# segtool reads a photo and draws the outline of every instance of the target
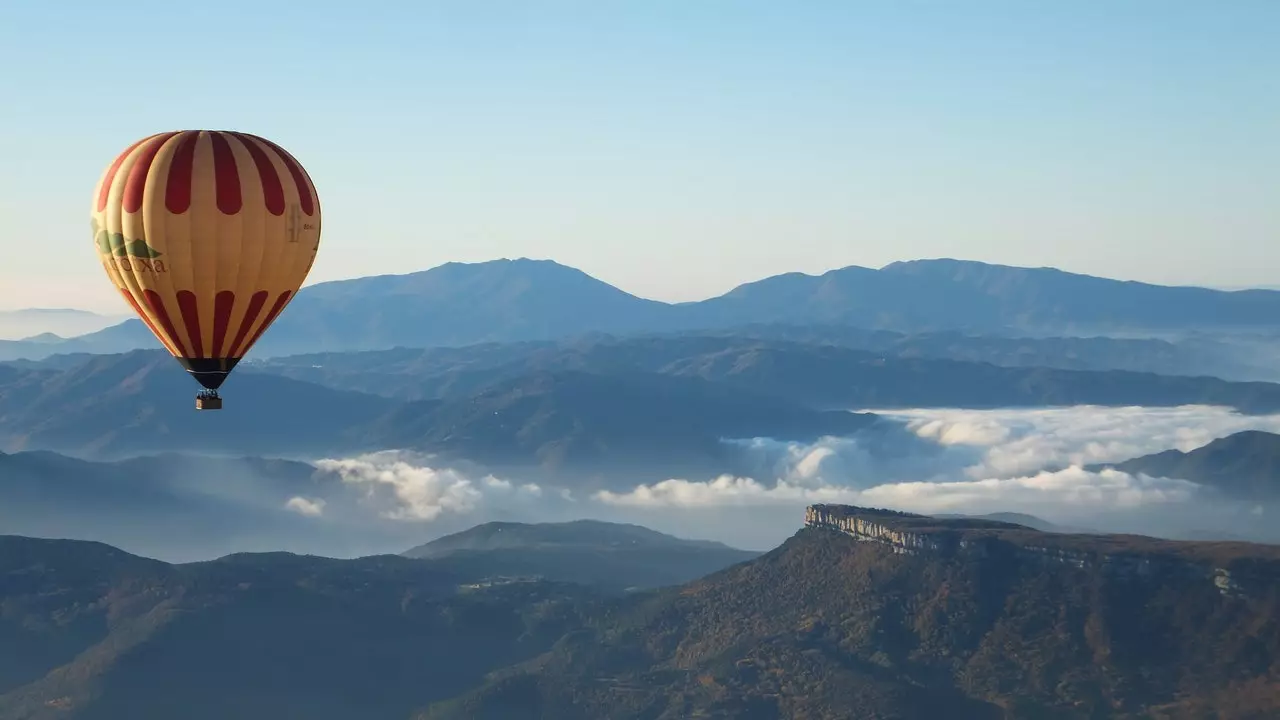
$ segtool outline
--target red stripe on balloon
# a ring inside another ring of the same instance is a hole
[[[165,331],[175,349],[179,351],[181,357],[190,357],[187,353],[185,344],[175,331],[175,327],[168,313],[163,300],[154,290],[146,289],[144,293],[145,301]]]
[[[216,358],[222,358],[222,352],[235,300],[235,293],[231,291],[220,291],[215,297],[213,340],[213,345],[211,357]]]
[[[139,153],[139,157],[130,169],[124,190],[123,201],[123,209],[127,212],[137,212],[142,206],[148,173],[156,155],[160,149],[169,139],[178,134],[177,132],[169,132],[153,137],[150,141]]]
[[[191,342],[194,353],[192,357],[204,358],[203,345],[203,340],[200,327],[197,298],[193,292],[184,290],[177,293],[177,299],[180,311],[186,331]]]
[[[97,210],[100,212],[105,210],[109,197],[110,191],[116,176],[121,165],[131,152],[148,138],[144,138],[135,142],[119,155],[115,159],[103,178],[97,201]]]
[[[249,136],[260,141],[265,145],[275,151],[287,167],[293,179],[296,186],[302,211],[309,216],[314,215],[315,207],[311,191],[311,186],[303,170],[291,155],[270,140],[253,135]]]
[[[275,166],[261,146],[251,136],[241,133],[232,132],[227,133],[237,138],[249,152],[257,168],[263,189],[265,205],[270,213],[277,216],[283,215],[285,210],[285,198],[282,184]]]
[[[258,316],[268,296],[268,291],[258,291],[252,296],[245,315],[235,338],[227,353],[228,358],[240,358],[239,351],[242,344]]]
[[[144,311],[134,295],[125,288],[118,288],[121,293],[133,308],[138,316],[144,323],[157,337],[160,340],[167,350],[169,350],[169,344],[165,339],[163,335],[150,318]]]
[[[223,214],[232,215],[238,213],[242,207],[242,198],[239,174],[234,154],[225,136],[219,132],[210,132],[213,150],[217,207]]]
[[[284,291],[278,298],[270,311],[262,323],[252,337],[245,346],[245,352],[254,345],[283,309],[292,295],[291,291]]]
[[[170,165],[166,188],[166,207],[172,214],[184,214],[191,206],[195,151],[199,135],[199,131],[183,131],[177,141],[178,145]]]

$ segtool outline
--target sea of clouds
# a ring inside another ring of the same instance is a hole
[[[423,524],[425,536],[436,536],[488,520],[547,521],[588,517],[641,524],[685,537],[714,539],[753,549],[771,548],[799,528],[804,504],[848,503],[934,514],[1027,513],[1068,528],[1134,532],[1180,537],[1229,537],[1264,522],[1265,507],[1216,501],[1204,489],[1183,480],[1132,475],[1114,470],[1087,471],[1086,466],[1120,461],[1173,448],[1187,451],[1246,428],[1280,432],[1280,415],[1248,416],[1223,407],[1187,406],[1170,408],[1073,406],[1064,408],[983,410],[939,409],[875,411],[889,421],[849,437],[829,437],[813,443],[783,442],[766,438],[726,440],[736,450],[738,471],[716,477],[670,479],[625,490],[584,492],[435,465],[432,457],[392,451],[316,463],[358,494],[361,503],[387,521]],[[290,498],[288,509],[323,521],[327,508],[319,498]]]

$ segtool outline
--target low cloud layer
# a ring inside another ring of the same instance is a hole
[[[345,557],[396,552],[487,521],[564,521],[584,518],[635,523],[682,537],[717,540],[756,551],[772,548],[799,529],[803,505],[817,502],[858,504],[930,513],[1023,512],[1066,527],[1184,537],[1280,540],[1279,507],[1227,502],[1186,481],[1083,470],[1082,465],[1118,461],[1171,448],[1189,450],[1243,429],[1280,430],[1280,416],[1243,416],[1223,408],[1075,408],[982,411],[935,409],[882,412],[887,419],[852,435],[802,444],[759,438],[730,441],[731,456],[718,476],[677,477],[637,487],[595,478],[488,472],[421,453],[387,452],[323,460],[311,467],[249,460],[190,460],[181,472],[153,473],[142,486],[120,485],[69,497],[50,482],[13,486],[0,507],[0,523],[8,533],[99,540],[138,554],[179,562],[207,559],[235,552],[278,550]]]
[[[777,503],[845,502],[879,505],[915,511],[980,513],[1006,511],[1060,514],[1094,508],[1105,510],[1190,501],[1198,492],[1197,486],[1183,481],[1132,475],[1116,471],[1088,472],[1082,466],[1119,461],[1172,448],[1188,451],[1223,436],[1247,429],[1280,431],[1280,416],[1243,416],[1229,409],[1206,406],[1163,408],[1077,406],[1068,408],[979,410],[931,409],[876,412],[901,424],[842,438],[827,438],[813,444],[785,443],[762,438],[738,442],[753,471],[746,477],[722,477],[706,481],[675,479],[636,488],[628,493],[599,493],[597,499],[615,505],[665,507]]]
[[[978,513],[1013,511],[1050,515],[1089,513],[1099,509],[1110,511],[1131,509],[1169,503],[1184,503],[1196,496],[1200,488],[1192,483],[1182,480],[1133,475],[1114,470],[1090,472],[1077,466],[1063,470],[1042,472],[1027,476],[933,483],[917,482],[880,485],[859,493],[864,504],[909,509],[925,513],[951,512]]]
[[[537,484],[516,484],[490,475],[475,479],[467,477],[459,470],[448,468],[434,468],[425,464],[431,458],[387,451],[347,459],[321,460],[315,464],[322,470],[335,473],[347,484],[362,489],[367,503],[382,508],[381,514],[389,519],[429,521],[438,518],[443,513],[468,514],[494,496],[539,498],[543,492]]]
[[[796,530],[801,506],[817,502],[861,504],[927,513],[1023,512],[1068,525],[1155,532],[1178,516],[1189,522],[1234,522],[1231,517],[1207,520],[1203,489],[1182,480],[1136,476],[1112,470],[1089,472],[1084,465],[1119,461],[1172,448],[1187,451],[1246,428],[1280,432],[1280,416],[1244,416],[1222,407],[1189,406],[1176,408],[1121,408],[1087,407],[991,411],[938,409],[879,412],[891,421],[849,437],[829,438],[813,443],[791,443],[762,438],[732,441],[738,456],[736,472],[713,478],[675,478],[625,491],[602,491],[579,496],[567,489],[432,466],[433,458],[389,452],[317,463],[323,469],[337,474],[345,485],[359,489],[363,502],[388,519],[454,528],[494,519],[537,521],[585,517],[634,522],[689,537],[706,537],[758,548],[768,547]],[[1250,517],[1258,517],[1265,509],[1249,507]]]
[[[982,462],[966,468],[966,474],[973,478],[994,477],[1033,472],[1043,468],[1113,462],[1170,449],[1189,451],[1221,437],[1245,430],[1280,432],[1280,415],[1253,416],[1240,414],[1231,409],[1211,406],[1186,406],[1169,408],[1076,406],[1072,407],[1022,410],[918,410],[881,412],[884,416],[905,421],[910,432],[944,446],[984,447]]]
[[[286,509],[304,516],[313,517],[318,517],[322,515],[326,501],[323,499],[311,499],[299,496],[294,496],[288,500],[285,504]]]
[[[599,492],[594,498],[608,504],[627,507],[716,507],[742,505],[837,503],[877,506],[931,513],[946,512],[981,513],[1000,511],[1041,512],[1050,504],[1058,509],[1133,508],[1161,503],[1188,502],[1200,489],[1195,484],[1180,480],[1135,476],[1109,469],[1096,473],[1073,467],[1062,471],[1037,473],[1029,476],[943,482],[906,482],[877,485],[863,490],[831,484],[811,488],[782,479],[768,485],[750,478],[723,476],[710,481],[669,480],[625,493]]]

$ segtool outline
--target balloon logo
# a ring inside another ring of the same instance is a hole
[[[265,138],[238,132],[191,130],[150,135],[125,149],[104,171],[94,192],[91,219],[93,243],[109,279],[161,343],[203,387],[195,402],[198,409],[221,409],[218,390],[232,370],[284,310],[308,276],[319,247],[321,216],[317,191],[302,165],[284,149]]]

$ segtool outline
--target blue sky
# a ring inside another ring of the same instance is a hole
[[[701,299],[764,275],[928,257],[956,257],[1177,284],[1275,285],[1280,275],[1280,2],[1240,0],[1225,3],[1137,0],[919,2],[664,0],[552,2],[225,2],[190,4],[136,0],[128,2],[7,2],[0,14],[0,208],[10,252],[0,263],[0,305],[121,309],[92,252],[86,221],[93,184],[116,153],[146,133],[179,128],[239,129],[271,137],[299,157],[317,184],[325,210],[324,238],[310,282],[504,257],[554,258],[642,296],[671,300]]]

